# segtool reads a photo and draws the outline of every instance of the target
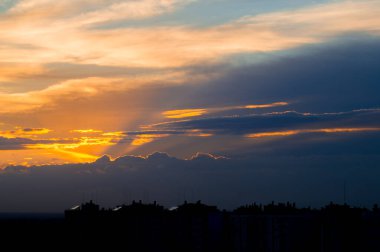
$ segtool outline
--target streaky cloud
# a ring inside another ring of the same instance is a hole
[[[290,105],[286,102],[273,102],[275,103],[263,104],[252,104],[241,106],[229,106],[219,107],[201,108],[185,109],[169,110],[162,112],[162,116],[163,114],[166,118],[175,119],[179,119],[193,117],[199,117],[208,114],[233,110],[252,109],[258,109],[271,108]]]
[[[231,116],[214,117],[198,119],[191,119],[168,122],[152,125],[150,126],[157,130],[161,129],[172,130],[189,130],[194,129],[213,132],[217,134],[248,134],[261,133],[273,130],[279,131],[281,129],[290,132],[289,130],[309,130],[311,134],[315,130],[321,130],[331,128],[332,129],[356,128],[371,129],[377,128],[380,121],[380,109],[362,109],[352,111],[329,113],[302,113],[291,111],[276,112],[238,116],[237,115]]]
[[[275,137],[282,136],[290,136],[299,134],[312,133],[345,133],[366,132],[380,132],[380,127],[378,128],[333,128],[311,129],[303,129],[295,130],[268,132],[255,133],[246,135],[246,137],[251,138]]]

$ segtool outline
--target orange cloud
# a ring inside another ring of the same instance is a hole
[[[0,23],[1,34],[0,39],[10,45],[7,49],[0,50],[0,56],[11,62],[47,63],[54,62],[66,62],[84,64],[145,67],[177,67],[207,61],[211,62],[221,60],[226,56],[238,53],[264,52],[289,49],[311,43],[319,43],[329,38],[349,32],[363,32],[378,35],[380,2],[374,0],[352,1],[342,1],[288,11],[269,13],[256,16],[249,16],[224,24],[206,28],[201,28],[178,26],[102,29],[90,29],[84,25],[123,19],[130,17],[145,17],[156,14],[162,14],[191,1],[160,1],[146,0],[123,3],[118,2],[105,5],[99,5],[99,9],[89,13],[81,13],[74,9],[81,5],[69,0],[69,7],[51,0],[42,1],[24,1],[17,5],[4,17]],[[28,41],[32,48],[26,48],[19,45],[19,41]],[[64,10],[62,15],[55,15],[54,11],[60,14],[60,9]],[[29,18],[27,13],[33,13]],[[50,15],[47,21],[45,15]]]
[[[9,62],[7,63],[0,63],[0,82],[7,82],[16,80],[21,79],[26,79],[35,76],[40,76],[46,74],[46,70],[42,65],[38,64],[29,64],[15,63]]]
[[[118,131],[114,132],[107,132],[102,134],[103,136],[112,137],[120,138],[124,136],[125,136],[125,132],[123,131]]]
[[[86,129],[82,130],[84,129],[81,130],[80,129],[76,130],[72,130],[69,132],[74,133],[80,133],[84,134],[89,133],[103,133],[103,131],[102,130]]]
[[[363,32],[379,36],[380,18],[380,2],[372,0],[354,1],[342,1],[292,10],[246,17],[220,25],[210,26],[205,28],[180,26],[131,27],[98,29],[93,25],[90,29],[87,25],[131,18],[140,18],[167,13],[192,1],[166,0],[148,0],[123,2],[98,0],[64,1],[40,0],[23,0],[0,16],[0,39],[5,46],[0,47],[0,59],[7,59],[1,65],[5,73],[0,79],[11,80],[33,75],[46,75],[44,65],[55,62],[77,64],[94,64],[102,66],[165,68],[177,69],[165,74],[160,73],[154,76],[140,75],[135,78],[97,78],[73,79],[53,84],[47,88],[30,92],[8,93],[0,92],[0,113],[27,111],[40,108],[62,97],[72,97],[93,96],[105,92],[128,89],[140,85],[158,82],[174,84],[182,83],[189,77],[184,70],[177,70],[182,66],[193,65],[199,63],[220,62],[230,55],[242,53],[268,52],[293,48],[307,44],[323,42],[332,37],[351,32]],[[188,117],[199,115],[200,111],[194,113],[189,112]],[[247,108],[260,108],[249,104]],[[85,10],[91,6],[91,11]]]
[[[321,129],[311,129],[291,130],[286,131],[268,132],[263,132],[259,133],[247,134],[246,137],[251,138],[256,138],[275,137],[288,136],[305,133],[346,133],[361,132],[380,131],[380,128],[325,128]]]
[[[271,137],[284,136],[288,136],[298,134],[302,132],[303,131],[297,130],[289,130],[291,131],[286,131],[270,132],[258,133],[250,134],[246,135],[246,137],[251,138],[256,138]]]
[[[170,110],[162,112],[162,116],[163,114],[166,118],[175,119],[179,119],[193,117],[201,116],[212,112],[218,112],[231,110],[240,109],[259,109],[276,107],[281,106],[286,106],[290,104],[286,102],[274,102],[276,103],[262,104],[257,104],[241,106],[231,106],[216,108],[215,107],[209,108],[186,109],[176,110]]]
[[[180,110],[172,110],[166,111],[162,113],[166,118],[178,119],[183,118],[194,117],[203,115],[207,113],[207,110],[205,109],[184,109]]]
[[[132,141],[131,145],[134,146],[140,146],[151,142],[159,138],[170,136],[167,134],[140,134],[142,135],[137,135],[135,139]]]
[[[79,25],[85,25],[99,23],[117,21],[115,20],[136,19],[140,19],[163,14],[174,11],[176,9],[180,6],[192,2],[189,0],[140,0],[138,1],[116,2],[108,6],[107,8],[99,10],[86,13],[79,16],[73,19],[73,23],[77,23]]]
[[[28,138],[32,138],[37,136],[38,135],[48,134],[48,133],[52,131],[52,130],[44,128],[26,128],[16,127],[14,130],[0,131],[0,135],[1,137],[12,138],[21,137]]]
[[[190,130],[186,131],[185,135],[188,136],[203,137],[210,137],[214,135],[214,134],[202,132],[202,131],[198,129],[193,129],[195,130]]]
[[[25,149],[23,150],[1,150],[0,170],[10,165],[27,165],[25,166],[48,164],[56,164],[84,162],[91,162],[97,159],[98,156],[89,154],[75,152],[67,150],[62,150],[48,149],[50,150],[42,149]]]
[[[276,102],[274,103],[269,104],[253,105],[248,105],[244,106],[244,108],[251,109],[256,109],[269,108],[281,106],[286,106],[290,104],[286,102]]]
[[[71,23],[75,23],[79,26],[97,23],[109,22],[117,20],[138,19],[159,15],[173,11],[177,8],[191,2],[190,0],[150,0],[128,1],[110,0],[106,1],[102,0],[67,0],[60,2],[49,0],[22,0],[17,3],[8,11],[8,15],[24,20],[31,18],[51,20],[57,18],[67,18]]]
[[[92,77],[88,78],[67,80],[50,86],[45,89],[20,93],[0,93],[0,113],[12,113],[23,112],[38,109],[45,105],[53,105],[57,100],[66,99],[71,99],[94,96],[108,92],[122,90],[126,90],[134,87],[153,83],[159,80],[174,84],[180,81],[183,81],[183,73],[168,73],[155,76],[141,76],[138,78],[108,78]]]
[[[79,137],[81,138],[67,139],[46,139],[49,140],[56,140],[56,142],[50,143],[35,144],[31,144],[25,145],[26,148],[31,149],[76,149],[83,146],[99,146],[97,145],[105,146],[114,145],[115,143],[112,138],[104,137]],[[65,140],[67,141],[62,141]]]

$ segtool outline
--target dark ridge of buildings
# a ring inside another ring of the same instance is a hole
[[[266,205],[254,204],[242,206],[230,212],[220,210],[215,206],[209,206],[200,202],[190,203],[186,202],[176,207],[166,209],[155,202],[151,204],[133,201],[131,205],[122,205],[112,209],[102,209],[92,202],[86,203],[65,211],[65,227],[71,230],[70,234],[90,243],[94,241],[110,241],[114,244],[123,243],[126,251],[218,251],[243,252],[247,251],[270,252],[330,252],[357,251],[376,252],[380,251],[380,210],[376,204],[372,210],[331,203],[321,209],[299,208],[293,203],[271,203]]]
[[[239,207],[233,211],[234,213],[239,214],[282,214],[280,215],[289,214],[293,214],[307,211],[311,211],[311,209],[309,208],[297,209],[295,203],[286,202],[288,203],[280,203],[276,204],[273,202],[267,205],[259,205],[256,203]]]
[[[105,251],[111,251],[115,249],[126,251],[169,252],[278,252],[348,252],[355,251],[376,252],[380,251],[380,208],[375,204],[372,209],[353,207],[346,204],[336,204],[332,203],[320,209],[304,208],[299,208],[293,203],[272,203],[265,205],[255,203],[239,207],[233,211],[220,210],[215,206],[210,206],[201,202],[185,202],[179,206],[168,209],[156,203],[145,203],[138,201],[105,209],[91,201],[71,208],[65,211],[65,218],[60,218],[53,215],[28,218],[0,218],[0,237],[4,246],[10,245],[13,250],[27,246],[27,248],[46,248],[50,250],[81,248],[86,250],[101,249]]]
[[[196,203],[189,203],[186,201],[185,200],[184,204],[179,206],[172,209],[173,212],[182,214],[199,215],[210,214],[214,213],[218,213],[221,211],[215,206],[209,206],[201,203],[201,201],[197,201]]]

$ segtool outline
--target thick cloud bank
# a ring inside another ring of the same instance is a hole
[[[155,153],[145,157],[126,156],[111,160],[107,155],[92,163],[80,164],[50,165],[28,167],[20,166],[9,166],[0,175],[0,211],[24,211],[59,212],[85,200],[93,199],[105,206],[113,206],[135,200],[151,201],[155,200],[168,207],[176,205],[186,200],[193,201],[200,199],[208,204],[215,204],[222,208],[231,209],[245,203],[256,201],[262,202],[292,200],[302,205],[318,206],[332,201],[341,202],[343,198],[343,182],[347,183],[347,195],[350,203],[369,206],[376,201],[380,188],[376,180],[380,174],[378,167],[380,156],[373,155],[370,160],[358,155],[349,157],[342,155],[315,157],[280,155],[276,158],[252,155],[232,158],[217,157],[207,154],[198,154],[187,160],[171,157],[164,153]]]

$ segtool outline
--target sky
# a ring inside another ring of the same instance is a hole
[[[0,0],[0,203],[0,211],[59,211],[81,201],[95,198],[105,206],[120,204],[133,199],[158,200],[169,207],[185,200],[201,200],[230,209],[250,202],[295,201],[304,206],[320,206],[330,201],[343,202],[343,184],[347,185],[347,198],[350,203],[360,206],[368,206],[379,201],[380,185],[376,180],[379,174],[380,146],[380,0],[279,0],[273,1],[245,0]]]

